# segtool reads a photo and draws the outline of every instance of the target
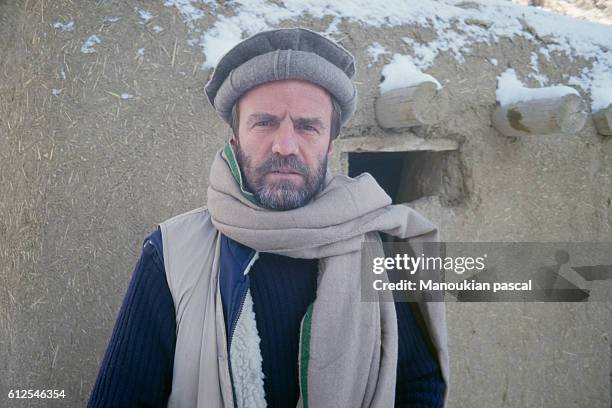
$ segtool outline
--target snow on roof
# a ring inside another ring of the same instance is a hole
[[[208,30],[201,32],[192,24],[206,14],[201,11],[203,6],[217,8],[212,0],[165,0],[164,4],[169,7],[176,7],[187,24],[197,36],[189,42],[202,47],[205,57],[203,68],[214,67],[223,54],[242,39],[259,31],[274,28],[282,21],[309,18],[321,19],[325,17],[333,17],[327,34],[335,32],[338,22],[342,20],[367,26],[382,27],[405,25],[415,25],[431,28],[437,37],[426,44],[407,37],[403,39],[413,50],[412,60],[415,66],[422,70],[429,68],[441,52],[450,52],[458,61],[463,62],[463,53],[469,50],[471,43],[482,42],[493,44],[501,38],[518,36],[544,44],[538,51],[546,56],[555,51],[567,54],[571,58],[581,56],[591,60],[592,67],[583,71],[580,76],[570,78],[568,82],[580,86],[586,91],[591,93],[593,111],[612,103],[612,55],[609,51],[612,46],[612,27],[559,15],[537,8],[518,5],[506,0],[468,1],[446,0],[386,0],[382,2],[367,0],[340,1],[334,0],[285,0],[280,3],[264,0],[235,0],[231,2],[229,16],[216,12],[216,21]]]

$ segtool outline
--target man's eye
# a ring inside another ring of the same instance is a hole
[[[256,126],[270,126],[272,125],[272,121],[261,121],[256,123]]]
[[[308,125],[304,125],[301,127],[305,130],[309,131],[313,131],[318,132],[318,131],[315,127]]]

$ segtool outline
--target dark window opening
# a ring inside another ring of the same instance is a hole
[[[410,153],[401,152],[379,153],[363,152],[365,153],[349,153],[349,176],[354,177],[365,172],[369,173],[376,179],[378,183],[387,193],[392,199],[396,204],[396,197],[399,189],[400,175],[405,165],[409,165],[409,159]]]
[[[463,175],[457,151],[405,151],[401,152],[348,152],[348,170],[349,176],[354,177],[364,172],[370,173],[391,198],[394,204],[410,202],[426,196],[439,196],[442,204],[448,206],[460,204],[464,201]]]

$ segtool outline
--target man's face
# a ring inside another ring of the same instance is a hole
[[[330,133],[332,110],[331,98],[326,90],[309,82],[297,80],[285,80],[266,83],[253,88],[242,96],[238,103],[239,120],[238,137],[231,140],[236,152],[237,159],[248,189],[253,193],[264,208],[287,210],[304,206],[320,190],[326,173],[328,155],[332,152]]]

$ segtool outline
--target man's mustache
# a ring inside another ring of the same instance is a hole
[[[309,170],[307,166],[294,155],[286,156],[274,155],[259,166],[257,169],[258,176],[262,176],[270,172],[275,171],[279,169],[284,169],[289,168],[299,174],[304,175],[309,174]]]

